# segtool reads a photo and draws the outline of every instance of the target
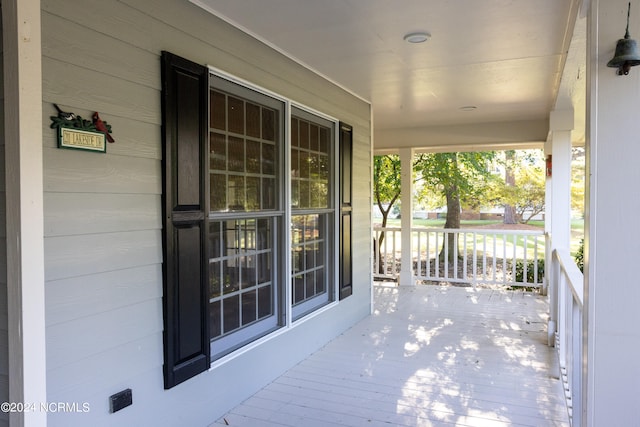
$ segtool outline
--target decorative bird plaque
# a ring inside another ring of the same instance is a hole
[[[110,135],[111,127],[107,122],[100,119],[98,112],[95,112],[92,117],[92,121],[86,120],[74,113],[61,110],[57,104],[53,104],[58,113],[57,116],[51,116],[52,123],[49,127],[58,129],[58,147],[101,152],[105,153],[107,141],[111,143],[115,139]]]

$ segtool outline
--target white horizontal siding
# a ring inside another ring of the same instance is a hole
[[[43,90],[46,315],[47,323],[47,392],[49,401],[89,402],[92,410],[87,414],[49,414],[49,426],[174,425],[203,426],[317,348],[368,313],[370,285],[370,106],[186,1],[174,0],[158,3],[151,0],[42,0]],[[167,391],[163,389],[161,199],[161,104],[160,52],[164,50],[218,68],[354,126],[354,242],[355,276],[354,296],[321,315],[230,362]],[[50,116],[56,115],[52,102],[87,119],[96,111],[111,125],[115,142],[107,145],[107,154],[58,149],[55,131],[49,128]],[[108,396],[129,387],[133,390],[133,405],[115,414],[108,414]]]
[[[128,379],[152,369],[156,371],[158,378],[158,384],[162,387],[162,380],[161,369],[163,361],[162,350],[162,334],[158,333],[114,347],[90,357],[75,361],[71,364],[53,369],[48,369],[47,376],[47,392],[49,401],[55,401],[84,402],[87,397],[94,394],[101,395],[102,400],[108,404],[108,396],[120,390],[114,388],[114,384],[127,384]],[[65,426],[74,425],[94,425],[86,421],[78,424],[60,424]],[[137,396],[137,390],[134,390],[134,401]],[[156,390],[156,396],[163,390]],[[81,341],[81,336],[76,338]]]
[[[45,192],[115,193],[134,194],[161,194],[160,164],[158,160],[97,153],[68,149],[48,149],[44,148],[44,184]]]
[[[81,322],[72,321],[49,326],[47,332],[47,367],[52,370],[65,366],[73,365],[83,359],[93,357],[108,350],[112,347],[123,345],[143,339],[151,333],[162,333],[162,308],[160,299],[154,299],[87,316]]]
[[[121,79],[118,75],[96,74],[96,72],[77,65],[63,62],[55,58],[45,58],[43,60],[43,69],[47,69],[47,73],[43,73],[43,93],[45,93],[44,101],[81,106],[85,105],[93,110],[102,113],[103,120],[107,120],[104,113],[114,115],[116,110],[118,116],[131,117],[144,122],[156,124],[161,124],[160,110],[155,106],[156,102],[150,103],[151,99],[158,99],[159,90]],[[127,101],[118,106],[114,105],[117,99],[126,99]]]
[[[88,31],[87,24],[93,29],[98,24],[94,10],[98,2],[83,2],[82,9],[71,2],[57,2],[52,14],[47,14],[47,19],[43,21],[43,31],[49,35],[43,46],[43,55],[54,58],[62,63],[73,64],[83,68],[109,76],[116,76],[123,81],[160,90],[160,70],[156,53],[133,44],[129,41],[139,37],[132,34],[128,39],[115,37],[112,31]],[[136,22],[124,24],[118,31],[126,37],[128,32],[141,30]],[[123,67],[123,58],[136,58],[132,67]],[[108,2],[103,13],[112,15],[114,5]],[[87,107],[95,108],[91,97],[83,100]],[[105,27],[114,27],[114,21],[105,20]],[[135,20],[136,14],[126,13],[131,19]],[[148,38],[150,34],[146,32],[143,37]],[[61,11],[66,6],[67,12]],[[103,89],[110,89],[106,84]]]
[[[111,271],[83,276],[48,281],[46,288],[46,298],[48,303],[47,316],[47,323],[52,326],[61,323],[68,322],[74,319],[82,318],[150,300],[159,300],[162,296],[162,273],[160,264],[151,264],[149,265]]]
[[[48,281],[87,275],[142,266],[159,264],[162,260],[162,251],[160,230],[142,230],[125,232],[45,238],[45,252],[47,256],[45,263],[45,279]]]
[[[58,236],[144,230],[161,229],[161,216],[158,208],[161,202],[161,196],[157,194],[135,194],[109,193],[105,194],[91,193],[47,193],[44,198],[44,203],[47,214],[47,221],[45,231],[46,236]],[[69,221],[69,212],[81,212],[82,215],[75,217],[73,221]]]

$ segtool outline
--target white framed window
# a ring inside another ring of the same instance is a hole
[[[334,273],[333,258],[331,254],[335,253],[335,211],[334,202],[335,188],[334,169],[335,123],[310,112],[295,107],[291,109],[290,167],[291,187],[291,293],[292,315],[295,320],[333,300],[334,290]]]
[[[209,306],[211,357],[214,360],[284,325],[283,289],[280,284],[282,267],[279,254],[283,253],[284,223],[283,173],[285,138],[284,126],[285,102],[211,74],[209,96],[209,274],[210,293]]]
[[[293,325],[321,307],[352,294],[351,259],[351,172],[352,128],[330,117],[303,107],[272,93],[170,53],[162,52],[163,243],[164,386],[170,388],[208,369],[213,362],[280,329]]]
[[[286,101],[212,73],[210,77],[208,150],[209,154],[209,250],[208,269],[210,290],[209,309],[211,348],[211,359],[214,360],[287,324],[287,319],[296,320],[335,300],[335,270],[333,253],[336,249],[334,188],[335,122],[298,107],[286,108]],[[284,225],[288,218],[290,228]]]

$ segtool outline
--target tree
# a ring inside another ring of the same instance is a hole
[[[571,205],[573,211],[580,212],[583,217],[584,215],[584,202],[585,180],[585,151],[584,147],[572,147],[572,160],[571,167],[572,165],[571,180]]]
[[[393,209],[394,205],[399,198],[401,193],[401,169],[400,160],[397,155],[384,155],[382,156],[374,156],[374,193],[375,201],[382,215],[382,227],[386,227],[389,214]]]
[[[505,207],[509,206],[513,207],[513,215],[517,222],[527,223],[536,215],[544,211],[545,207],[545,178],[542,164],[543,159],[541,150],[518,150],[507,163],[511,163],[514,181],[512,186],[506,181],[496,180],[487,196],[491,205]],[[508,209],[505,208],[505,216]],[[504,223],[508,223],[505,219]]]
[[[516,178],[516,192],[515,190],[516,200],[515,205],[517,214],[523,223],[527,223],[535,216],[545,210],[545,177],[542,167],[529,165],[524,164],[518,171]]]
[[[514,172],[514,164],[516,156],[515,150],[505,150],[505,184],[508,188],[513,189],[516,185],[516,180]],[[516,210],[515,206],[512,204],[505,204],[504,209],[503,224],[517,224]]]
[[[447,212],[445,228],[460,229],[460,215],[462,203],[474,204],[481,197],[486,184],[490,180],[491,172],[489,166],[495,157],[495,152],[466,152],[464,153],[436,153],[420,154],[414,164],[414,170],[419,174],[419,178],[424,180],[426,184],[425,188],[441,192],[446,200],[447,206]],[[452,263],[455,256],[455,239],[448,239],[448,262]],[[444,241],[443,247],[439,258],[444,259]]]
[[[374,195],[375,201],[382,215],[382,228],[386,227],[389,214],[393,209],[401,194],[401,166],[399,156],[395,155],[385,155],[381,156],[374,156],[374,174],[373,178],[374,184]],[[379,259],[379,268],[383,269],[383,264],[380,251],[377,249],[381,247],[385,237],[384,230],[379,235],[378,241],[373,243],[375,244],[374,251]]]

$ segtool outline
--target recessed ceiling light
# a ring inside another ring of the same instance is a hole
[[[474,111],[478,108],[475,106],[464,106],[459,108],[462,111],[468,112],[473,111]]]
[[[425,32],[413,32],[405,35],[403,39],[408,42],[414,44],[418,43],[422,43],[428,40],[431,36],[429,33]]]

